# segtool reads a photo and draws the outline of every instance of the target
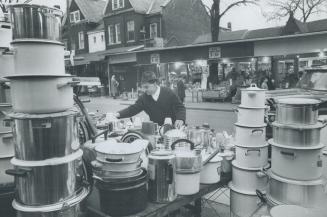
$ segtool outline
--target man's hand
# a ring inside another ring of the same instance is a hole
[[[182,120],[176,120],[175,123],[175,127],[176,129],[180,129],[184,124],[184,121]]]
[[[118,113],[116,113],[113,115],[117,118],[120,118],[120,113],[116,112]]]

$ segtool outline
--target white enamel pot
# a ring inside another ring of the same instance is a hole
[[[192,172],[194,173],[189,172],[181,173],[181,171],[177,171],[176,173],[176,177],[175,181],[176,185],[175,187],[176,189],[176,193],[179,195],[192,195],[198,193],[200,189],[200,172]]]
[[[304,147],[292,147],[281,145],[273,142],[270,139],[269,142],[272,146],[272,150],[271,161],[272,161],[271,170],[274,174],[285,178],[297,180],[311,180],[321,178],[323,169],[322,166],[322,150],[325,145],[320,145],[308,148]]]
[[[15,69],[14,74],[21,75],[65,75],[64,52],[64,44],[57,42],[49,42],[42,40],[22,40],[20,41],[16,40],[10,44],[12,44],[14,51],[14,67]]]
[[[251,84],[249,88],[241,89],[241,106],[246,107],[256,107],[261,108],[265,106],[265,90],[257,87],[256,84]]]
[[[266,144],[265,138],[266,132],[266,128],[265,130],[266,125],[258,126],[249,126],[241,125],[237,122],[235,125],[235,141],[236,145],[240,146],[255,147],[261,146],[265,144]]]
[[[220,176],[222,168],[221,169],[223,158],[218,156],[216,156],[212,159],[202,168],[200,176],[200,183],[205,184],[211,184],[216,183],[220,181]]]
[[[71,75],[65,75],[63,76],[9,76],[11,89],[11,94],[13,110],[16,112],[19,112],[32,114],[51,113],[64,111],[69,109],[73,107],[73,90],[72,86],[76,84],[72,79]]]
[[[241,165],[245,167],[252,168],[256,168],[263,167],[268,164],[268,150],[269,144],[264,144],[266,145],[255,147],[236,146],[236,161],[238,165]]]
[[[268,183],[268,176],[263,172],[262,171],[264,168],[248,168],[238,165],[235,160],[232,163],[233,167],[232,172],[233,181],[232,179],[233,186],[240,190],[245,191],[255,192],[256,190],[265,191],[267,187]],[[264,167],[268,169],[268,164]]]
[[[237,114],[238,119],[237,119],[239,124],[244,125],[256,126],[260,126],[264,125],[265,107],[259,108],[254,108],[241,106],[237,106],[239,107],[235,110]]]
[[[273,207],[270,211],[270,213],[271,217],[308,217],[309,213],[309,210],[306,208],[296,205],[280,205]]]

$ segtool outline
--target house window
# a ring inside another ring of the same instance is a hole
[[[157,23],[153,23],[151,24],[150,25],[150,38],[153,39],[156,37],[157,37]]]
[[[76,23],[80,21],[80,12],[78,11],[73,11],[75,12],[71,12],[70,15],[70,22],[72,23]]]
[[[128,41],[134,41],[135,39],[135,32],[134,21],[128,21],[127,24],[127,33]]]
[[[124,0],[112,0],[112,10],[116,10],[122,8],[124,8]]]
[[[79,41],[79,49],[84,49],[84,32],[80,32],[78,33]]]
[[[115,44],[117,44],[121,43],[120,25],[121,24],[114,24],[116,25],[112,25],[108,26],[109,42],[110,45]]]

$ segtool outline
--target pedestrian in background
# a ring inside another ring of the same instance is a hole
[[[268,90],[268,79],[266,76],[263,80],[263,82],[261,84],[261,88],[264,89]]]
[[[180,76],[177,82],[177,94],[182,103],[184,103],[185,95],[185,91],[186,89],[185,84],[185,80],[184,76]]]
[[[118,93],[118,89],[119,83],[116,79],[115,75],[113,75],[111,79],[111,94],[114,99],[116,99]]]

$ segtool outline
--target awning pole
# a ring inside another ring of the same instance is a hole
[[[111,95],[111,83],[110,72],[110,68],[109,59],[107,62],[107,67],[108,81],[108,86],[109,90],[108,91],[110,97]]]

